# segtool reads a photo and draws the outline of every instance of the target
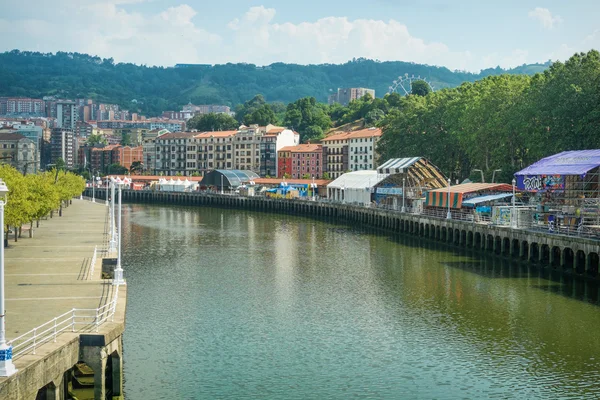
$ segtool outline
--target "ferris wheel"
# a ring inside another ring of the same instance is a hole
[[[391,86],[389,86],[389,94],[396,92],[402,95],[407,95],[411,93],[412,89],[412,83],[415,81],[425,81],[433,93],[434,87],[426,79],[419,76],[411,75],[410,77],[408,73],[406,73],[402,76],[400,76],[395,80],[393,81]]]

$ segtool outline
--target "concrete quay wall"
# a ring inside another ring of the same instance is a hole
[[[504,257],[516,259],[563,271],[565,273],[592,279],[599,279],[600,241],[587,238],[560,235],[539,231],[519,229],[464,221],[443,219],[417,214],[402,213],[395,211],[347,204],[298,200],[271,199],[263,197],[246,197],[216,194],[198,193],[143,191],[123,190],[123,202],[148,203],[158,203],[178,205],[210,206],[301,215],[307,217],[322,218],[341,223],[358,224],[443,242],[462,247],[475,249]],[[105,191],[101,189],[95,191],[97,198],[104,199]],[[91,195],[89,188],[87,195]]]

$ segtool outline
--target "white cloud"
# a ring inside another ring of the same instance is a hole
[[[549,29],[553,29],[554,27],[562,22],[562,18],[559,15],[553,16],[551,12],[546,8],[536,7],[535,9],[530,11],[528,14],[530,18],[538,21],[542,24],[544,28]]]
[[[55,0],[52,7],[46,7],[47,2],[39,0],[42,11],[20,19],[0,20],[0,36],[11,39],[0,42],[0,51],[16,48],[43,52],[72,51],[113,58],[118,62],[129,62],[152,65],[172,65],[176,63],[208,63],[245,62],[264,65],[276,62],[287,62],[304,64],[317,63],[343,63],[353,58],[363,57],[372,59],[409,61],[472,71],[495,66],[510,67],[528,62],[528,53],[522,49],[508,54],[475,55],[464,49],[453,49],[441,41],[428,41],[413,35],[407,26],[396,20],[352,19],[334,16],[306,22],[294,23],[277,20],[276,10],[262,6],[252,7],[216,32],[210,32],[195,23],[196,9],[186,4],[168,8],[153,7],[154,13],[141,13],[142,7],[129,5],[153,0]],[[14,35],[14,26],[19,26],[19,35]]]

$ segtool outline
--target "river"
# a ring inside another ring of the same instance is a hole
[[[523,265],[425,240],[293,216],[211,208],[128,205],[124,207],[123,263],[128,286],[127,324],[124,339],[125,396],[128,400],[155,399],[342,399],[467,398],[600,398],[600,314],[597,285],[576,281]]]

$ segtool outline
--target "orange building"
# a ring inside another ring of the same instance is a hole
[[[278,171],[281,179],[285,173],[295,179],[299,179],[306,175],[316,178],[322,177],[323,171],[323,149],[321,145],[317,144],[302,144],[295,146],[286,146],[279,150],[278,155]]]

